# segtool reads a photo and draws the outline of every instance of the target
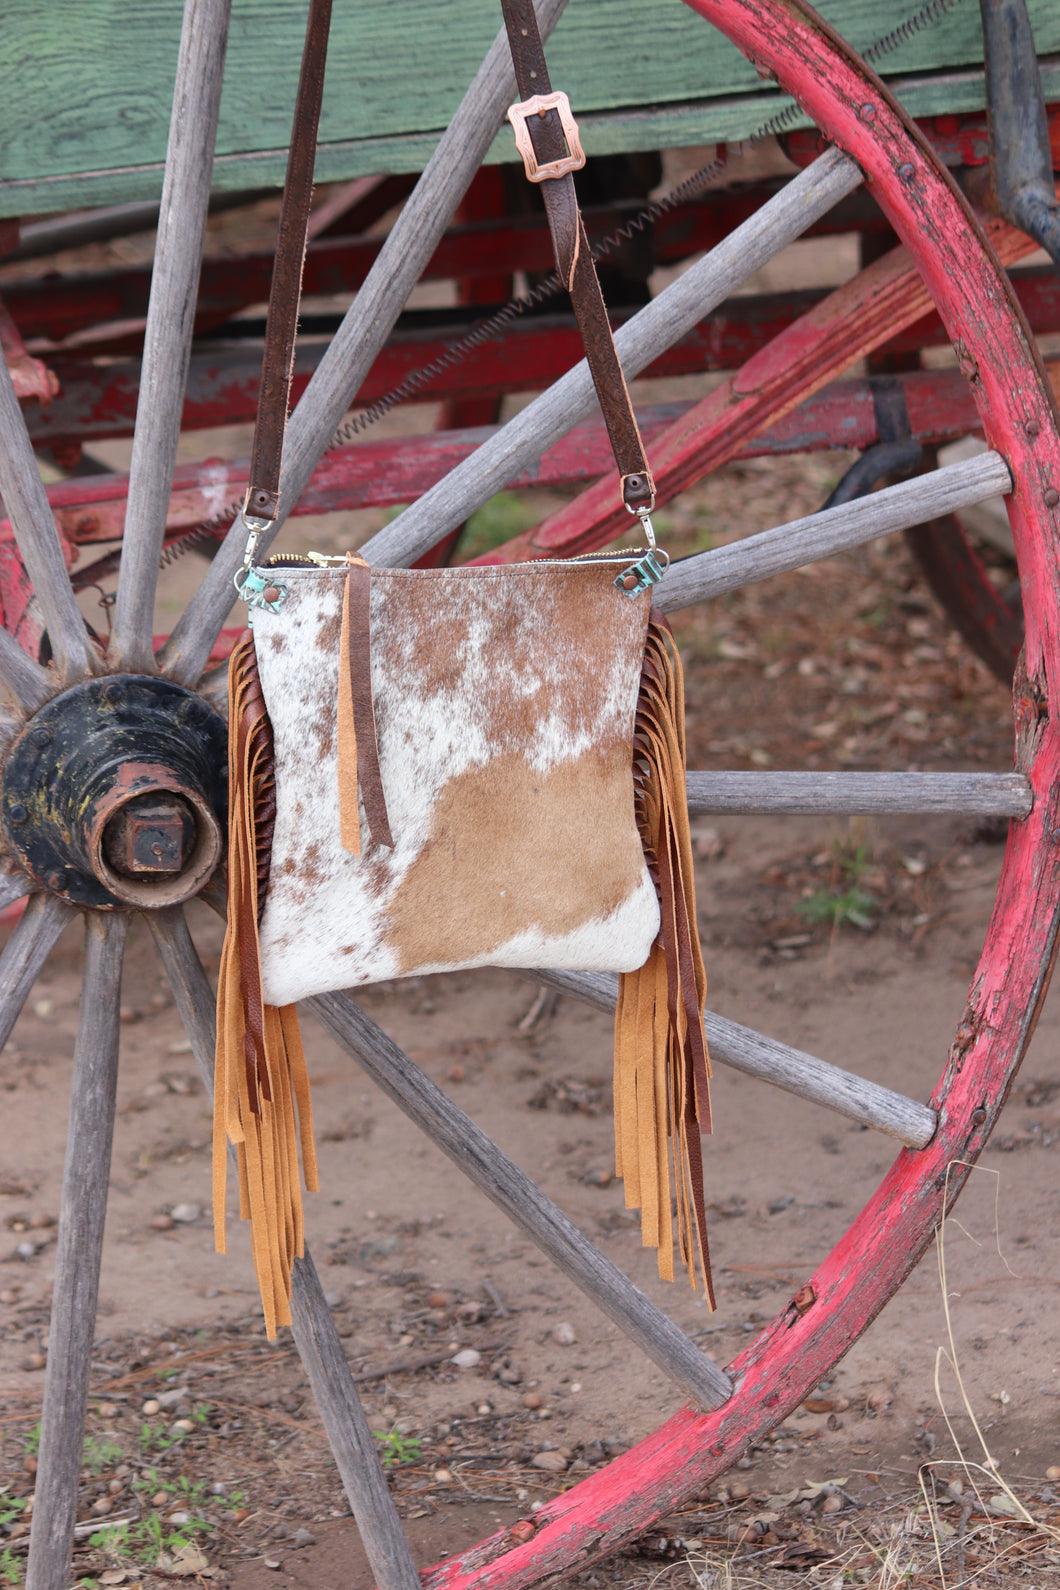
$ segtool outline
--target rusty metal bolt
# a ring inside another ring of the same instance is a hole
[[[915,176],[915,166],[910,162],[904,162],[898,168],[897,174],[902,182],[908,184],[912,182]]]
[[[187,802],[179,796],[166,793],[148,793],[123,805],[108,822],[103,837],[103,851],[113,870],[126,878],[155,874],[180,873],[190,855],[196,838],[195,817]]]
[[[973,1112],[970,1118],[972,1126],[981,1126],[986,1123],[987,1116],[987,1112],[985,1108],[980,1107]]]
[[[1028,437],[1034,438],[1038,436],[1040,429],[1039,422],[1034,418],[1030,418],[1025,423],[1024,429]]]
[[[103,687],[102,696],[107,705],[118,706],[124,702],[126,694],[124,686],[117,682],[110,682]]]
[[[1053,487],[1048,487],[1044,493],[1044,500],[1047,506],[1051,508],[1056,507],[1060,502],[1060,491]]]
[[[12,824],[21,825],[27,820],[28,814],[27,808],[23,805],[19,803],[15,803],[8,808],[8,819]]]
[[[46,881],[49,888],[55,892],[59,892],[65,889],[68,880],[66,870],[58,869],[48,874]]]
[[[870,122],[875,118],[876,112],[876,107],[874,103],[867,102],[861,105],[859,112],[861,119],[866,122]]]
[[[805,1283],[796,1293],[793,1299],[793,1304],[798,1314],[802,1315],[809,1311],[817,1300],[815,1291],[811,1283]]]
[[[31,738],[35,746],[43,748],[50,744],[52,737],[51,732],[46,726],[40,726],[31,731]]]

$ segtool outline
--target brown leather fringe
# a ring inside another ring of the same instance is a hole
[[[673,1280],[674,1206],[679,1250],[693,1288],[701,1270],[710,1307],[715,1307],[706,1229],[700,1134],[711,1130],[709,1079],[711,1073],[702,1017],[706,980],[696,923],[691,844],[686,801],[683,682],[680,659],[665,617],[653,608],[650,618],[634,732],[635,809],[646,858],[660,895],[661,931],[642,969],[621,975],[616,1013],[614,1088],[617,1174],[624,1178],[627,1207],[642,1209],[642,1242],[659,1250],[659,1275]]]
[[[228,918],[218,985],[213,1168],[215,1241],[218,1252],[226,1252],[225,1225],[228,1141],[236,1146],[241,1218],[251,1220],[252,1247],[268,1336],[273,1339],[278,1325],[288,1325],[292,1260],[303,1255],[303,1219],[298,1162],[300,1141],[305,1185],[310,1191],[318,1188],[309,1083],[295,1006],[277,1008],[263,1003],[258,927],[267,887],[275,804],[272,733],[258,676],[253,637],[249,632],[232,651],[229,673],[229,783]]]
[[[366,823],[373,842],[393,847],[380,769],[372,685],[370,609],[371,569],[363,558],[351,555],[344,590],[340,647],[337,719],[337,739],[340,839],[343,848],[360,857],[361,849],[358,786],[364,807]]]

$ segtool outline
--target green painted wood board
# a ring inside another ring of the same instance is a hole
[[[0,100],[0,215],[27,214],[156,196],[160,190],[180,22],[181,0],[0,0],[0,60],[5,88]],[[734,47],[677,0],[572,0],[548,49],[553,80],[568,90],[591,152],[654,148],[746,137],[781,105]],[[497,0],[336,0],[317,168],[322,182],[373,172],[421,169],[500,22]],[[214,176],[220,190],[282,183],[306,0],[234,0]],[[959,0],[949,13],[906,41],[880,64],[914,115],[982,105],[980,26],[976,0]],[[862,49],[920,8],[911,4],[890,15],[874,0],[829,0],[822,10],[839,31]],[[1060,7],[1055,0],[1029,0],[1038,53],[1060,56]],[[514,147],[506,127],[490,152],[493,160],[514,159]],[[1046,66],[1046,94],[1060,98],[1060,64]]]

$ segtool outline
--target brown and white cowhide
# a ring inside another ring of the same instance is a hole
[[[336,728],[339,645],[345,571],[276,570],[289,592],[278,613],[255,612],[254,631],[261,682],[274,733],[277,807],[268,893],[260,933],[264,997],[278,1006],[321,992],[384,979],[487,965],[631,971],[644,964],[659,928],[659,908],[634,818],[632,735],[649,610],[647,595],[631,600],[614,586],[614,565],[526,565],[437,571],[373,570],[371,598],[372,675],[381,772],[394,849],[372,843],[362,814],[362,857],[340,845]]]

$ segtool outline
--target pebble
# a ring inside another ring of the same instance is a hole
[[[478,1350],[471,1348],[465,1348],[456,1353],[450,1361],[459,1369],[470,1369],[475,1367],[481,1362],[482,1354]]]
[[[0,1292],[0,1304],[9,1305],[14,1305],[18,1303],[19,1299],[19,1290],[8,1288]]]
[[[577,1343],[577,1337],[573,1326],[568,1322],[561,1322],[554,1327],[551,1334],[554,1341],[561,1345],[569,1346]]]
[[[169,1389],[158,1394],[156,1401],[158,1406],[162,1408],[173,1408],[189,1396],[189,1389],[185,1386]]]
[[[119,1019],[122,1024],[132,1024],[140,1020],[142,1016],[141,1012],[132,1007],[126,1006],[121,1006],[119,1013]]]
[[[110,1512],[112,1504],[109,1496],[102,1496],[92,1504],[91,1511],[95,1516],[104,1516]]]
[[[487,1401],[478,1405],[477,1406],[476,1410],[479,1415],[488,1415],[493,1411],[491,1406]]]
[[[147,1416],[156,1415],[160,1410],[161,1404],[156,1398],[151,1398],[144,1401],[142,1405],[142,1413]]]
[[[452,1476],[451,1471],[443,1467],[433,1470],[433,1477],[435,1481],[440,1484],[449,1484],[452,1480]]]
[[[23,1241],[18,1244],[15,1251],[18,1257],[28,1260],[34,1257],[37,1251],[37,1244],[31,1241]]]
[[[543,1400],[540,1394],[528,1391],[524,1395],[522,1399],[524,1406],[531,1410],[536,1410],[541,1408]]]
[[[151,1499],[153,1507],[158,1508],[165,1506],[170,1500],[169,1492],[159,1491],[154,1494]]]
[[[56,1217],[46,1212],[38,1212],[31,1217],[29,1224],[31,1229],[48,1229],[55,1226],[57,1223]]]
[[[271,1570],[279,1570],[282,1565],[281,1560],[277,1558],[266,1558],[262,1560],[264,1567]]]
[[[173,1220],[179,1223],[193,1223],[201,1217],[202,1210],[200,1205],[191,1203],[182,1203],[173,1207],[170,1212]]]
[[[46,1366],[46,1360],[44,1355],[39,1352],[35,1352],[27,1355],[20,1362],[20,1368],[25,1371],[41,1370]]]
[[[190,1515],[185,1509],[179,1509],[172,1512],[168,1515],[168,1522],[178,1526],[186,1524],[190,1522]]]
[[[23,1459],[23,1468],[26,1473],[32,1476],[36,1473],[38,1465],[38,1461],[36,1456],[32,1454],[26,1454]]]
[[[443,1291],[435,1291],[430,1294],[427,1299],[427,1303],[430,1308],[445,1308],[449,1306],[451,1299],[449,1295]]]
[[[151,1221],[152,1228],[159,1231],[164,1231],[173,1229],[175,1225],[173,1218],[169,1214],[163,1213],[154,1217]]]
[[[192,1045],[189,1039],[185,1038],[173,1041],[166,1046],[166,1053],[173,1055],[180,1055],[192,1053]]]
[[[53,1000],[49,998],[43,998],[34,1002],[33,1009],[35,1015],[40,1019],[48,1019],[54,1012],[55,1008],[55,1004]]]
[[[290,1543],[293,1549],[300,1549],[316,1544],[316,1538],[310,1530],[300,1527],[295,1532]]]
[[[747,1482],[743,1481],[733,1481],[729,1487],[729,1494],[732,1499],[737,1501],[747,1499],[750,1494],[750,1488]]]
[[[335,1308],[341,1305],[343,1298],[342,1293],[337,1291],[330,1291],[325,1294],[325,1302],[329,1308]]]
[[[173,1423],[170,1429],[170,1434],[182,1436],[191,1432],[194,1428],[193,1422],[188,1419],[179,1419]]]
[[[555,1473],[565,1472],[568,1466],[568,1459],[557,1451],[543,1451],[536,1454],[531,1461],[533,1467]]]
[[[830,1495],[825,1497],[821,1507],[821,1512],[825,1514],[834,1514],[839,1512],[843,1506],[843,1500],[840,1496],[834,1495]]]
[[[114,1403],[105,1402],[98,1405],[96,1410],[100,1418],[107,1419],[111,1419],[117,1416],[119,1411],[118,1405]]]
[[[1060,1480],[1060,1466],[1056,1465],[1050,1465],[1046,1470],[1045,1476],[1047,1480],[1054,1481]]]

